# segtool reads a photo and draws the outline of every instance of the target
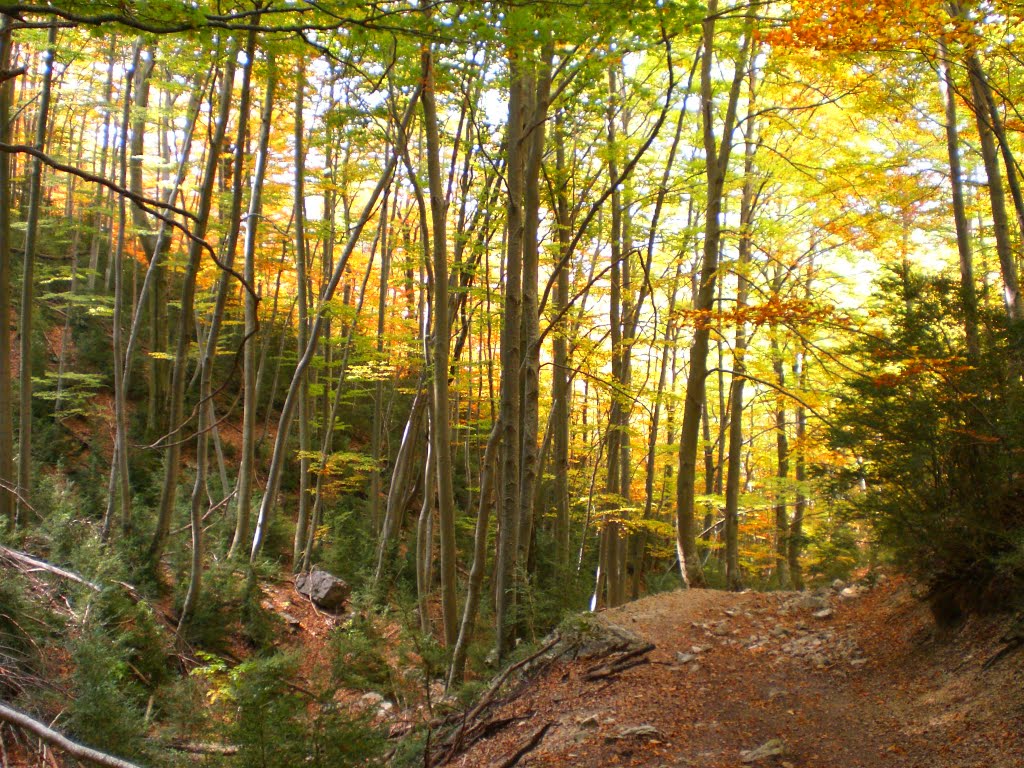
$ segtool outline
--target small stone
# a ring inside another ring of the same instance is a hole
[[[693,645],[689,651],[695,655],[699,655],[707,651],[707,647],[698,645]]]
[[[830,608],[825,608],[814,613],[813,617],[817,619],[827,619],[833,617],[833,610]]]
[[[592,714],[578,721],[578,724],[581,728],[592,729],[599,727],[599,722],[597,716]]]
[[[689,663],[693,661],[697,658],[696,654],[690,653],[676,652],[676,658],[677,662],[681,664],[685,664]]]
[[[868,660],[863,658],[850,659],[850,665],[858,668],[863,666],[867,664]]]
[[[766,742],[755,749],[741,752],[741,762],[748,764],[755,763],[773,757],[780,757],[786,754],[786,748],[784,742],[780,739],[775,738]]]
[[[861,592],[860,587],[856,586],[850,586],[852,587],[847,587],[840,592],[840,596],[845,599],[852,599],[860,596]]]
[[[833,581],[831,586],[834,591],[839,592],[843,590],[847,586],[845,582],[841,579],[838,578]]]

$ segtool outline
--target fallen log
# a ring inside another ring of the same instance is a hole
[[[44,724],[27,715],[0,702],[0,719],[12,725],[27,731],[33,734],[46,743],[56,747],[78,759],[110,768],[142,768],[139,765],[75,742]]]
[[[596,681],[617,675],[628,669],[650,662],[644,657],[656,647],[652,642],[623,653],[613,660],[603,662],[584,671],[582,675],[583,679],[589,681]]]
[[[82,585],[95,592],[101,591],[101,586],[85,579],[79,575],[33,557],[27,554],[4,546],[0,546],[0,557],[30,570],[41,570],[58,576],[63,579]]]

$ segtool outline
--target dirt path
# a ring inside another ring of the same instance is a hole
[[[609,678],[588,681],[583,674],[595,661],[557,662],[491,714],[493,719],[514,718],[511,724],[451,762],[458,766],[688,766],[710,768],[756,765],[795,768],[969,768],[1021,768],[1024,758],[1024,653],[1014,654],[985,671],[981,664],[999,649],[997,621],[975,621],[953,636],[936,640],[927,612],[906,586],[891,582],[871,590],[829,594],[680,592],[655,596],[600,615],[600,620],[626,630],[656,645],[647,662]],[[516,762],[508,761],[546,726],[542,739]]]

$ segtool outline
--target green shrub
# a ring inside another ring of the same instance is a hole
[[[885,320],[885,330],[864,335],[858,347],[864,374],[850,379],[842,390],[830,434],[832,445],[852,457],[837,499],[849,505],[855,517],[873,525],[877,540],[890,548],[897,561],[932,587],[933,593],[962,610],[1004,606],[1019,596],[1024,585],[1024,561],[1018,545],[1024,535],[1024,485],[1019,472],[1019,457],[1024,448],[1023,391],[1019,374],[1024,348],[998,312],[987,317],[978,364],[967,364],[956,279],[922,275],[902,268],[881,280],[876,298],[876,312]]]
[[[364,766],[382,753],[385,742],[382,733],[365,718],[339,709],[327,695],[311,699],[297,692],[291,684],[297,670],[297,660],[294,656],[277,655],[240,664],[229,673],[228,696],[236,708],[236,718],[229,730],[229,739],[240,747],[235,762],[241,768],[276,768],[280,766],[310,765],[319,768],[346,768],[350,766]]]
[[[240,748],[235,762],[242,768],[272,768],[302,765],[307,752],[306,733],[303,723],[306,702],[286,684],[297,668],[293,657],[276,656],[266,659],[259,659],[241,664],[230,673],[230,696],[237,708],[236,719],[231,728],[228,738]]]
[[[143,737],[146,730],[142,689],[134,679],[124,651],[99,628],[93,627],[88,629],[72,645],[74,669],[71,679],[71,697],[66,724],[68,732],[81,741],[100,750],[128,758],[145,757]]]
[[[364,617],[357,612],[347,625],[336,630],[331,637],[332,676],[338,686],[358,691],[377,691],[393,697],[395,691],[392,670],[384,654],[385,642],[383,635],[375,625],[372,615]]]

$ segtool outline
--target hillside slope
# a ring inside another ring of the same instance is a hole
[[[487,713],[493,735],[476,741],[448,762],[454,766],[605,766],[609,765],[731,767],[747,764],[801,768],[949,767],[1020,768],[1024,760],[1024,653],[1009,653],[987,668],[983,664],[999,653],[1005,618],[973,619],[954,633],[938,635],[927,609],[906,584],[894,578],[872,589],[833,589],[826,594],[679,592],[657,595],[600,615],[597,622],[635,634],[640,650],[617,674],[593,659],[558,660],[521,683],[514,693]],[[644,642],[656,647],[642,654]]]

